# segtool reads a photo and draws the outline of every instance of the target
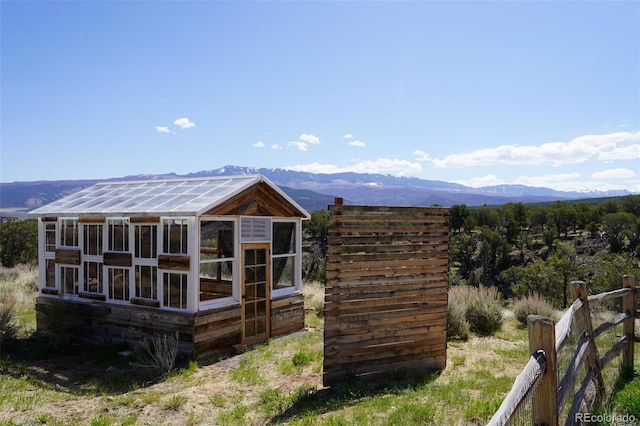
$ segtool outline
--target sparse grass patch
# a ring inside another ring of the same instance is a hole
[[[396,408],[389,416],[383,425],[419,425],[432,424],[434,420],[436,409],[432,404],[425,404],[405,403]]]
[[[252,385],[258,385],[265,384],[266,380],[260,371],[257,364],[253,361],[253,357],[248,356],[240,360],[239,366],[232,371],[231,376],[232,379],[241,383]],[[246,355],[252,355],[250,352]]]
[[[301,288],[305,300],[304,304],[306,309],[313,311],[317,317],[324,317],[324,285],[316,280],[312,282],[308,282],[303,284]]]
[[[178,410],[185,405],[188,400],[189,399],[185,396],[181,395],[174,395],[162,404],[162,408],[165,410],[173,410],[177,411]]]
[[[235,407],[230,410],[219,412],[216,424],[222,426],[240,426],[248,424],[246,419],[245,419],[248,409],[245,405],[240,405]]]

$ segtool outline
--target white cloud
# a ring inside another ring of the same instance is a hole
[[[170,129],[166,126],[154,126],[154,127],[157,132],[164,133],[170,133]]]
[[[272,149],[277,150],[283,149],[286,148],[278,144],[273,144],[271,147]]]
[[[432,160],[426,152],[419,150],[415,150],[413,153],[414,156],[416,161],[424,161],[431,162]]]
[[[343,137],[345,139],[353,139],[353,135],[348,133],[346,134],[344,134]]]
[[[601,152],[598,157],[599,160],[607,161],[616,160],[640,159],[640,144],[633,144],[626,146],[620,147],[616,147],[610,151],[605,152]]]
[[[301,151],[306,151],[308,150],[308,146],[307,143],[299,141],[292,141],[287,144],[290,146],[292,146]]]
[[[624,168],[617,168],[613,169],[605,170],[591,174],[591,177],[595,179],[613,179],[611,178],[620,179],[629,179],[635,177],[636,173],[631,170]]]
[[[389,174],[399,176],[409,176],[422,170],[422,166],[418,163],[412,162],[405,160],[381,158],[371,161],[363,161],[344,167],[340,167],[330,164],[321,164],[316,162],[312,163],[285,167],[285,169],[315,173],[336,173],[345,172]]]
[[[584,187],[584,179],[580,178],[580,173],[575,172],[573,173],[555,174],[538,176],[520,176],[512,183],[534,187],[544,187],[565,190],[574,190]]]
[[[461,154],[452,154],[440,159],[432,159],[434,166],[443,168],[452,167],[509,165],[548,165],[555,166],[582,163],[595,156],[600,160],[607,161],[607,160],[640,158],[640,145],[631,143],[640,139],[640,132],[620,132],[602,135],[587,135],[576,138],[568,142],[551,142],[538,145],[503,145],[493,148],[485,148]]]
[[[195,123],[189,120],[188,118],[184,117],[185,118],[181,118],[174,120],[173,124],[181,128],[182,129],[186,129],[190,128],[195,127]]]
[[[456,183],[475,188],[505,184],[506,182],[502,180],[497,178],[493,173],[488,175],[479,177],[475,177],[467,180],[457,180],[452,182]]]
[[[347,144],[351,146],[360,147],[366,147],[366,146],[365,142],[359,140],[355,140],[353,141],[349,141]]]
[[[310,134],[309,134],[304,133],[299,136],[299,141],[301,141],[314,145],[320,144],[320,140],[317,136]]]
[[[265,146],[265,144],[261,141],[256,142],[253,146],[258,147],[256,148],[261,148]]]

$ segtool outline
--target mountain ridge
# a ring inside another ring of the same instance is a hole
[[[111,181],[209,177],[261,174],[268,178],[308,211],[326,209],[335,197],[342,197],[346,203],[370,205],[424,206],[439,205],[446,207],[456,204],[465,204],[469,206],[487,205],[497,205],[513,202],[530,203],[632,195],[630,191],[559,191],[548,188],[519,185],[499,185],[474,188],[455,183],[411,177],[403,177],[381,174],[347,172],[337,173],[316,173],[295,171],[277,168],[259,168],[228,165],[215,169],[203,170],[182,175],[173,172],[162,174],[142,174],[104,179],[46,180],[0,183],[0,209],[30,210],[97,183]]]

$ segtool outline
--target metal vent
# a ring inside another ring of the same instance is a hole
[[[240,217],[240,235],[241,242],[266,242],[271,241],[271,218],[253,217]]]

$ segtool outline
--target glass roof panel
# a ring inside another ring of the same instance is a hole
[[[210,209],[234,194],[259,181],[261,176],[226,176],[203,179],[180,179],[145,181],[129,182],[111,182],[98,184],[34,210],[30,213],[37,216],[50,215],[79,215],[89,213],[117,214],[170,213],[196,214],[204,209]]]

